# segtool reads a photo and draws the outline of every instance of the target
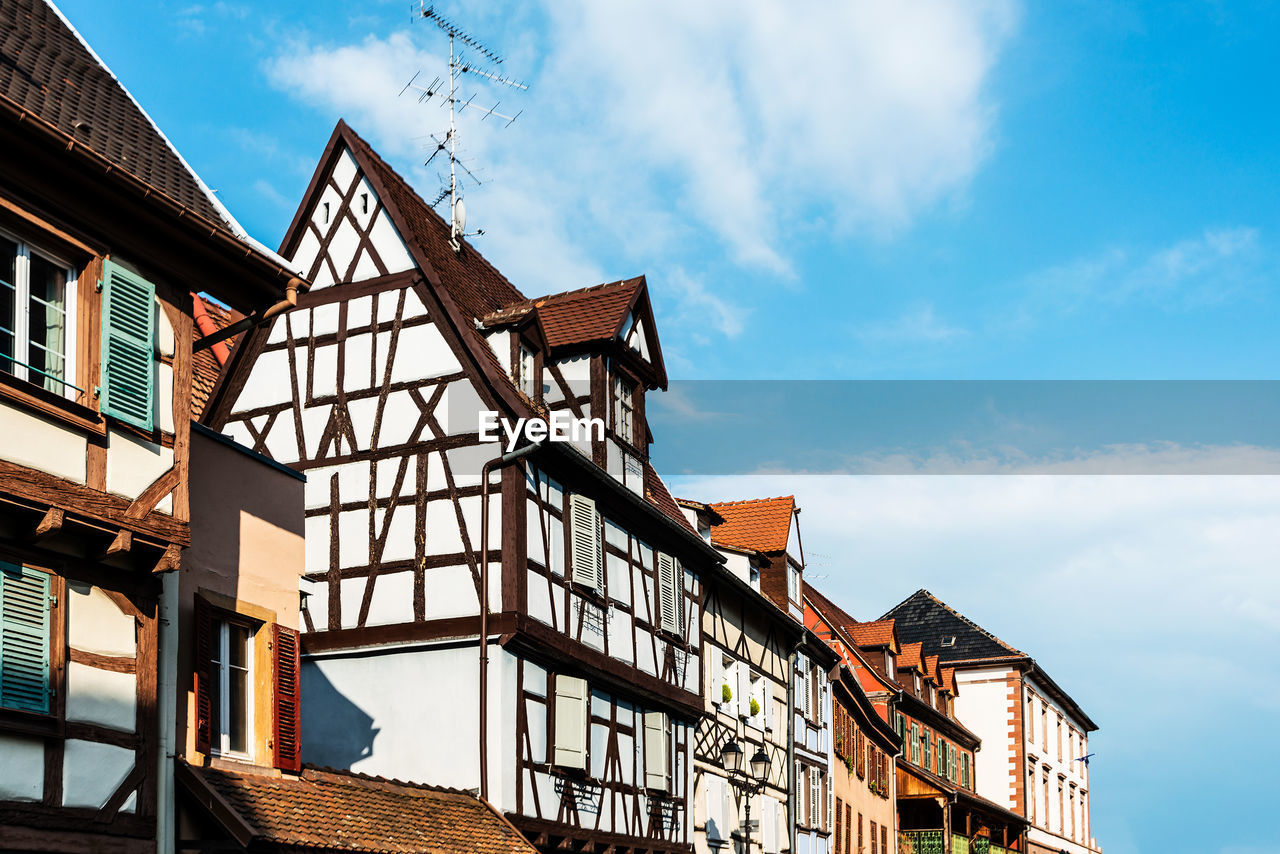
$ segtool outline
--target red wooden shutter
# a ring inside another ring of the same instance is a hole
[[[193,668],[195,699],[195,749],[199,752],[206,754],[210,753],[211,736],[210,677],[209,670],[211,657],[212,635],[212,622],[209,605],[203,598],[197,596],[194,601],[194,657]]]
[[[300,735],[300,636],[298,631],[273,623],[274,693],[275,697],[274,720],[274,766],[282,770],[297,772],[301,769]]]

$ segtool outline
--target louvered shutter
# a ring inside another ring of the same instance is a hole
[[[836,854],[843,854],[842,849],[843,813],[843,800],[836,797],[835,804],[835,811],[834,832],[833,847]]]
[[[669,787],[668,738],[668,722],[666,714],[662,712],[646,712],[644,716],[645,760],[645,784],[647,788],[666,791]]]
[[[300,732],[300,639],[298,631],[273,623],[273,650],[275,699],[274,730],[274,766],[282,770],[299,772],[301,767]]]
[[[675,561],[669,554],[657,553],[659,613],[661,629],[675,633],[679,632],[677,589],[675,574]]]
[[[0,563],[0,706],[41,713],[49,713],[52,689],[50,679],[50,591],[51,575],[8,563]]]
[[[818,828],[821,824],[822,799],[821,792],[821,779],[818,769],[815,765],[809,769],[810,779],[810,788],[809,827]]]
[[[555,680],[555,735],[554,758],[555,764],[562,767],[584,769],[586,764],[587,704],[587,682],[580,678],[558,675]]]
[[[195,633],[193,672],[195,700],[195,734],[196,750],[207,755],[210,751],[211,737],[211,716],[210,671],[212,643],[212,621],[209,604],[197,595],[195,599],[194,615]]]
[[[578,494],[571,494],[570,499],[571,569],[573,582],[594,589],[599,589],[601,558],[600,528],[594,500]]]
[[[103,268],[102,351],[101,409],[103,413],[148,431],[152,430],[155,387],[154,343],[155,339],[155,286],[107,260]]]

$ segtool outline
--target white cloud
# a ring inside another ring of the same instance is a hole
[[[932,303],[927,303],[917,308],[909,310],[893,320],[868,323],[856,330],[856,335],[865,343],[872,345],[891,345],[896,346],[937,345],[949,343],[968,337],[970,333],[967,329],[950,323],[938,316]]]
[[[886,4],[862,0],[838,5],[809,0],[780,6],[761,2],[631,3],[620,0],[570,0],[545,4],[536,23],[525,12],[496,38],[516,56],[506,65],[533,69],[529,94],[467,86],[524,114],[509,130],[494,122],[463,121],[460,140],[496,183],[475,193],[484,203],[470,206],[474,220],[489,232],[479,245],[525,291],[558,290],[648,271],[655,286],[668,274],[681,301],[707,314],[719,334],[740,333],[744,312],[700,285],[708,235],[723,246],[731,262],[751,271],[789,275],[788,238],[818,221],[881,235],[905,227],[922,211],[962,191],[992,146],[994,103],[989,93],[990,72],[1017,21],[1017,0],[915,0]],[[345,116],[392,162],[421,158],[425,134],[442,126],[443,110],[395,97],[415,69],[429,79],[445,67],[437,33],[425,27],[349,44],[322,44],[304,35],[284,48],[266,67],[273,85],[320,109]],[[426,195],[433,195],[434,182],[426,169],[411,174]],[[601,269],[604,258],[618,259],[630,269]],[[503,22],[480,15],[481,22],[501,30]]]

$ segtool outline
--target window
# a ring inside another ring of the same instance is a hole
[[[877,854],[878,850],[877,845],[877,823],[871,820],[870,826],[871,854]]]
[[[209,673],[210,679],[211,744],[215,753],[249,756],[252,737],[252,645],[253,629],[245,624],[216,618],[212,623]]]
[[[767,715],[766,702],[765,681],[759,673],[749,672],[748,680],[749,684],[749,692],[747,702],[749,723],[758,728],[764,728]]]
[[[70,266],[0,232],[0,372],[10,374],[61,396],[74,397],[75,391],[75,277]]]
[[[857,825],[858,829],[857,836],[857,854],[861,854],[864,850],[864,818],[863,813],[859,812]]]
[[[919,673],[913,673],[913,692],[918,698],[921,694],[921,678]]]
[[[152,429],[156,379],[154,361],[155,335],[155,288],[151,283],[111,262],[105,262],[103,269],[103,296],[101,409],[103,413],[147,431]]]
[[[846,854],[853,854],[851,849],[852,841],[852,809],[851,804],[845,804],[845,832],[844,847]],[[861,813],[858,818],[861,820]]]
[[[555,679],[554,729],[554,764],[563,768],[586,769],[587,718],[588,698],[587,684],[584,679],[558,674]]]
[[[842,798],[835,798],[834,851],[838,854],[845,854],[842,850],[843,834],[843,815],[844,807]]]
[[[514,376],[518,388],[531,400],[537,396],[535,357],[532,349],[522,343],[518,348]]]
[[[888,854],[889,851],[887,841],[887,825],[882,824],[880,830],[880,847],[883,854]]]
[[[920,765],[920,759],[921,749],[919,728],[917,722],[911,722],[911,750],[910,761],[917,766]]]
[[[933,771],[932,732],[926,728],[922,734],[923,748],[923,767],[927,770]]]
[[[0,707],[46,714],[50,713],[52,692],[50,651],[52,598],[51,593],[51,576],[46,573],[8,563],[0,563]]]
[[[802,601],[801,584],[801,573],[795,565],[788,563],[788,590],[790,601],[798,603]]]
[[[571,494],[569,498],[572,582],[600,593],[605,589],[602,537],[602,521],[593,500],[579,494]]]
[[[615,375],[613,379],[614,405],[614,424],[615,432],[621,440],[633,445],[637,444],[634,433],[634,387],[624,379]]]
[[[1063,741],[1062,737],[1063,725],[1063,717],[1060,713],[1057,717],[1057,725],[1055,730],[1057,745],[1057,753],[1059,762],[1063,761]]]

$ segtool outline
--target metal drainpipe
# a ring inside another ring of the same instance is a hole
[[[157,782],[157,854],[173,854],[176,836],[176,806],[174,794],[174,773],[176,730],[176,711],[179,577],[176,571],[161,572],[161,595],[159,605],[158,705],[159,731]]]
[[[487,641],[488,635],[489,593],[488,577],[489,527],[489,481],[492,470],[499,469],[540,449],[543,444],[539,441],[494,458],[484,463],[481,473],[481,538],[480,589],[481,609],[480,613],[478,698],[479,730],[480,798],[488,802],[487,747],[487,675],[489,658]]]

